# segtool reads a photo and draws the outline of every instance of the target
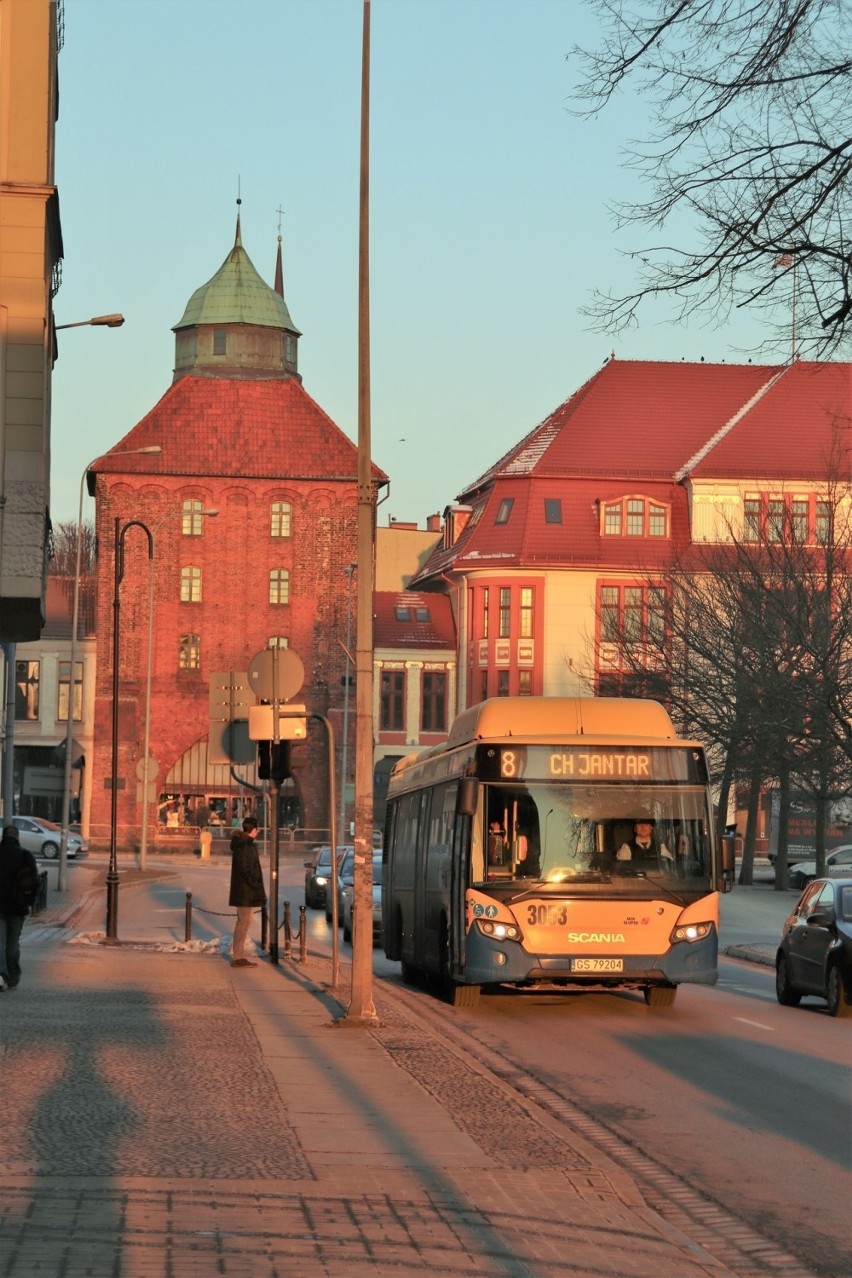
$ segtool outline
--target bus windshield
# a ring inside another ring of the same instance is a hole
[[[485,799],[475,824],[472,854],[472,882],[491,885],[523,883],[608,882],[617,876],[691,880],[706,887],[712,870],[706,792],[701,786],[686,786],[631,784],[571,785],[542,782],[523,785],[492,784],[485,787]]]

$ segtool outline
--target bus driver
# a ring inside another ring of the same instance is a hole
[[[635,822],[633,838],[621,845],[616,854],[616,860],[620,862],[631,862],[637,869],[656,868],[671,868],[674,864],[674,858],[665,845],[654,837],[654,827],[653,822],[643,819]]]

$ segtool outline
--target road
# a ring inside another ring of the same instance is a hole
[[[849,1021],[831,1020],[817,1001],[795,1009],[777,1005],[772,969],[722,958],[716,988],[683,987],[673,1009],[649,1010],[639,993],[484,994],[476,1010],[453,1009],[421,990],[403,987],[397,966],[375,950],[374,975],[395,997],[414,1007],[441,1033],[491,1062],[502,1074],[517,1074],[528,1093],[548,1105],[568,1107],[591,1122],[613,1158],[627,1146],[627,1169],[647,1191],[650,1204],[664,1210],[658,1195],[694,1194],[714,1203],[799,1258],[811,1270],[837,1278],[852,1274],[848,1229],[852,1179],[852,1107],[849,1087],[852,1035]],[[182,940],[184,891],[193,891],[193,937],[203,940],[229,931],[226,857],[180,869],[180,882],[151,885],[151,909],[163,918],[163,940]],[[281,897],[290,901],[295,925],[303,898],[302,863],[281,859]],[[306,913],[310,954],[331,957],[331,933],[321,909]],[[340,941],[341,964],[347,965],[351,947]]]

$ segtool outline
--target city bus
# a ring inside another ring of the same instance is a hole
[[[487,700],[462,712],[452,725],[447,742],[397,762],[390,777],[383,854],[382,913],[383,948],[387,958],[401,962],[404,982],[434,979],[454,1006],[476,1006],[482,987],[618,989],[642,991],[649,1007],[671,1006],[680,983],[715,984],[717,977],[719,894],[733,886],[733,853],[726,841],[717,853],[706,754],[698,742],[679,739],[664,706],[649,700],[606,698],[510,697]]]

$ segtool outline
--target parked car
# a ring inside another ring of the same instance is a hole
[[[373,888],[372,895],[373,941],[374,945],[381,937],[382,917],[382,850],[376,850],[373,855],[372,876]],[[341,923],[343,930],[343,940],[352,941],[352,927],[354,892],[354,882],[348,882],[342,887],[341,898]]]
[[[60,852],[62,829],[58,824],[45,819],[27,816],[13,815],[10,822],[17,828],[21,845],[38,857],[48,859],[56,859]],[[67,857],[72,860],[80,853],[88,852],[88,844],[78,835],[69,832],[67,843]]]
[[[845,877],[852,874],[852,844],[839,846],[827,854],[825,877]],[[816,862],[812,860],[799,863],[790,869],[788,873],[788,883],[790,887],[800,889],[816,878],[817,872]]]
[[[779,1003],[796,1007],[804,996],[812,995],[825,999],[831,1016],[852,1017],[852,874],[842,878],[819,878],[808,884],[800,896],[792,913],[785,922],[776,958],[776,992]]]
[[[354,869],[354,847],[347,846],[339,849],[339,855],[337,883],[337,918],[339,927],[341,920],[341,896],[344,886],[353,881]],[[329,890],[326,895],[325,906],[326,921],[331,925],[332,922],[333,898]]]
[[[330,845],[323,845],[316,849],[311,860],[305,862],[305,905],[309,908],[320,908],[325,904],[327,885],[332,872],[332,858]]]

